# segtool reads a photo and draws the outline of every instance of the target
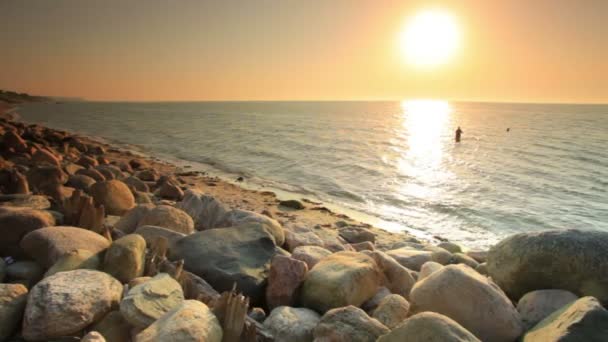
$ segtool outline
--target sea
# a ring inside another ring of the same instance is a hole
[[[125,147],[236,182],[237,177],[243,177],[245,187],[275,191],[280,198],[320,201],[328,207],[390,231],[406,231],[424,238],[440,237],[473,248],[486,248],[513,233],[570,228],[608,230],[608,105],[488,103],[429,100],[406,100],[381,102],[174,102],[160,103],[76,102],[23,104],[18,111],[23,120],[105,139]],[[455,131],[459,126],[463,132],[461,142],[455,142]]]

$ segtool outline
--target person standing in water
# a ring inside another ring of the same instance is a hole
[[[461,136],[463,132],[459,126],[458,126],[457,130],[455,132],[455,142],[460,142],[461,138]]]

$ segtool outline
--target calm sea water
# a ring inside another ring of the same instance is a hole
[[[439,101],[407,101],[403,102],[220,102],[176,103],[77,103],[24,105],[18,113],[27,121],[89,134],[137,146],[149,153],[207,165],[227,176],[244,175],[250,183],[287,191],[292,196],[317,199],[356,212],[389,230],[409,230],[422,235],[439,235],[471,247],[485,247],[512,233],[552,228],[608,229],[608,105],[549,105],[478,103],[451,103]],[[462,142],[454,143],[454,131],[458,125],[464,131]]]

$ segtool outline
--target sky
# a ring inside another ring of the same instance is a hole
[[[397,100],[415,98],[482,101],[608,103],[608,1],[602,0],[465,0],[443,1],[341,0],[235,0],[209,1],[195,0],[0,0],[0,88],[39,95],[78,97],[94,100],[160,101],[203,100]],[[455,54],[444,64],[433,68],[424,68],[406,63],[399,45],[399,36],[407,22],[417,13],[427,9],[440,9],[453,17],[460,31],[460,43]]]

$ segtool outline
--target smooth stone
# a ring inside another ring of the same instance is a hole
[[[398,263],[396,260],[385,253],[380,251],[364,251],[363,253],[372,257],[376,262],[384,274],[383,284],[393,293],[398,294],[406,298],[408,298],[411,289],[416,281],[409,270]]]
[[[576,301],[579,297],[574,294],[565,290],[548,289],[546,290],[538,290],[527,293],[517,302],[517,309],[521,316],[526,329],[527,331],[539,322],[566,305]]]
[[[125,320],[121,313],[117,310],[113,310],[108,313],[100,320],[92,326],[92,330],[99,332],[107,341],[114,342],[131,342],[131,327],[129,323]]]
[[[42,278],[44,274],[44,270],[38,263],[30,261],[17,261],[11,264],[6,267],[7,278],[12,282],[17,282],[22,284],[29,288],[38,282]]]
[[[456,264],[464,264],[474,269],[475,269],[480,265],[477,261],[463,253],[454,253],[452,262]]]
[[[292,252],[292,258],[305,262],[307,265],[309,270],[313,268],[319,261],[328,256],[332,254],[332,252],[322,247],[318,246],[297,246]]]
[[[14,333],[17,329],[21,320],[26,303],[28,291],[26,287],[21,284],[0,284],[0,341],[4,341]]]
[[[68,186],[81,190],[85,192],[88,192],[91,186],[96,183],[96,180],[90,177],[85,175],[80,174],[78,175],[73,175],[69,176],[68,182],[65,184]]]
[[[376,319],[370,317],[361,309],[351,305],[343,307],[337,308],[330,310],[324,314],[318,324],[315,328],[313,334],[316,341],[349,342],[375,342],[381,336],[391,331]]]
[[[275,244],[278,246],[282,246],[285,241],[285,234],[283,228],[279,222],[267,216],[250,211],[237,209],[235,209],[226,213],[223,219],[224,227],[245,226],[253,224],[258,224],[262,225],[271,233],[275,240]]]
[[[432,251],[425,251],[409,249],[408,247],[401,248],[387,251],[386,253],[393,258],[400,264],[405,267],[412,270],[420,271],[422,265],[427,262],[432,261]]]
[[[40,195],[26,194],[11,194],[9,195],[0,195],[0,204],[3,206],[13,208],[18,208],[38,210],[47,210],[51,208],[51,203],[47,196]]]
[[[103,266],[103,270],[111,275],[123,283],[127,283],[133,279],[142,276],[144,272],[146,243],[143,237],[137,234],[129,234],[114,241],[106,251]]]
[[[418,276],[418,280],[421,280],[425,278],[434,272],[439,270],[444,266],[436,262],[430,261],[425,263],[424,263],[421,268],[420,272]]]
[[[39,210],[11,208],[5,207],[0,209],[0,235],[3,237],[0,240],[0,256],[10,256],[17,257],[24,256],[23,250],[19,247],[19,243],[26,234],[41,228],[55,225],[55,218],[49,212]]]
[[[450,242],[442,242],[437,245],[437,246],[446,250],[451,253],[462,253],[462,249],[458,244]]]
[[[129,210],[135,206],[135,200],[133,195],[126,184],[118,180],[108,180],[101,182],[97,182],[90,187],[90,193],[94,199],[97,205],[103,205],[107,214],[110,215],[115,215],[122,216]]]
[[[155,207],[153,204],[139,204],[130,210],[124,215],[115,223],[114,228],[119,230],[127,234],[133,233],[140,225],[139,223],[144,216],[151,210]]]
[[[487,260],[488,251],[470,250],[472,251],[467,251],[465,254],[477,261],[479,263],[485,263]]]
[[[382,299],[377,308],[373,312],[371,316],[390,329],[393,329],[407,318],[410,306],[408,301],[400,295],[394,294],[390,294]]]
[[[291,199],[293,200],[288,200],[280,201],[279,203],[281,206],[297,210],[301,210],[306,208],[305,207],[300,201]]]
[[[338,230],[340,236],[350,243],[355,243],[368,242],[375,243],[375,234],[369,230],[364,228],[348,226]]]
[[[159,205],[146,212],[137,223],[137,226],[158,226],[184,234],[189,234],[194,232],[194,222],[188,214],[182,210],[177,208],[165,205]]]
[[[185,191],[182,201],[177,204],[177,207],[183,210],[194,219],[196,230],[204,230],[214,228],[221,226],[226,214],[230,209],[212,196],[206,195],[199,191],[193,189]]]
[[[132,187],[138,191],[148,193],[150,190],[147,184],[141,180],[136,177],[132,176],[129,177],[123,180],[124,183],[131,187]]]
[[[271,262],[266,291],[266,303],[271,310],[280,306],[293,306],[298,298],[297,293],[298,288],[304,280],[308,271],[308,266],[303,262],[287,256],[279,255],[275,255]]]
[[[306,308],[297,308],[286,306],[279,306],[271,311],[270,315],[264,322],[264,327],[270,331],[274,335],[275,341],[306,342],[313,342],[313,332],[320,320],[320,315],[314,311]]]
[[[305,232],[295,232],[288,230],[284,230],[285,240],[285,247],[288,251],[292,252],[296,250],[297,248],[307,246],[317,246],[325,249],[329,251],[329,249],[325,248],[325,243],[318,235],[311,231]],[[331,250],[330,253],[334,253]]]
[[[249,297],[254,305],[262,302],[265,296],[265,287],[271,260],[278,250],[275,245],[273,236],[259,224],[250,225],[246,226],[206,230],[189,235],[177,241],[169,256],[173,260],[184,259],[184,268],[206,280],[217,292],[230,291],[235,283],[238,291]]]
[[[445,315],[453,319],[480,339],[484,341],[492,341],[501,342],[513,341],[523,333],[523,326],[520,315],[501,289],[488,279],[467,266],[463,265],[448,265],[433,273],[415,284],[410,294],[410,299],[412,306],[412,312],[432,311]]]
[[[186,300],[177,307],[165,314],[135,337],[134,342],[158,342],[191,341],[221,342],[223,337],[223,330],[218,320],[211,310],[202,302],[194,300]]]
[[[608,240],[608,232],[592,230],[583,230],[570,229],[566,230],[552,230],[517,234],[505,239],[490,249],[487,261],[488,274],[512,299],[517,300],[526,293],[536,290],[551,288],[561,289],[570,291],[580,296],[594,296],[603,303],[608,304]]]
[[[389,333],[380,337],[377,342],[401,342],[405,341],[444,342],[481,342],[477,337],[449,317],[433,312],[424,312],[415,315],[406,320],[396,327]]]
[[[179,201],[183,198],[184,194],[183,190],[177,185],[170,181],[166,181],[168,182],[165,182],[161,185],[158,193],[161,198]]]
[[[108,240],[102,236],[92,231],[80,228],[67,226],[54,226],[39,229],[29,233],[21,241],[20,246],[26,253],[29,256],[45,267],[50,267],[65,254],[73,250],[80,249],[84,249],[96,254],[106,249],[111,244]]]
[[[300,299],[302,306],[313,309],[319,312],[325,312],[331,309],[350,305],[359,306],[372,297],[376,292],[381,283],[382,273],[374,259],[362,253],[354,252],[338,252],[323,259],[310,270],[302,286]]]
[[[566,342],[576,342],[580,341],[591,342],[602,342],[608,340],[608,312],[600,303],[596,298],[588,296],[579,299],[572,303],[568,304],[540,322],[523,336],[522,342],[543,342],[547,341]]]
[[[391,291],[387,288],[382,286],[376,292],[373,297],[368,300],[361,305],[361,308],[369,314],[371,315],[376,308],[377,308],[380,303],[386,296],[391,295]]]
[[[47,271],[43,277],[48,277],[60,272],[69,271],[79,269],[85,269],[98,270],[101,266],[101,260],[99,255],[87,250],[81,249],[77,249],[68,252],[60,257]]]
[[[119,282],[105,273],[91,270],[75,270],[58,273],[42,280],[32,288],[29,294],[24,316],[22,333],[26,340],[47,340],[77,333],[102,317],[119,303],[123,288]]]
[[[179,305],[184,301],[184,297],[182,289],[179,283],[166,273],[160,273],[151,279],[130,289],[127,294],[120,303],[120,311],[124,318],[132,325],[139,328],[146,328],[163,315]]]
[[[147,226],[141,226],[136,229],[134,233],[142,236],[149,247],[159,238],[166,238],[169,244],[169,248],[172,249],[175,243],[182,238],[186,236],[186,234],[180,233],[166,228],[155,226],[145,225]]]

